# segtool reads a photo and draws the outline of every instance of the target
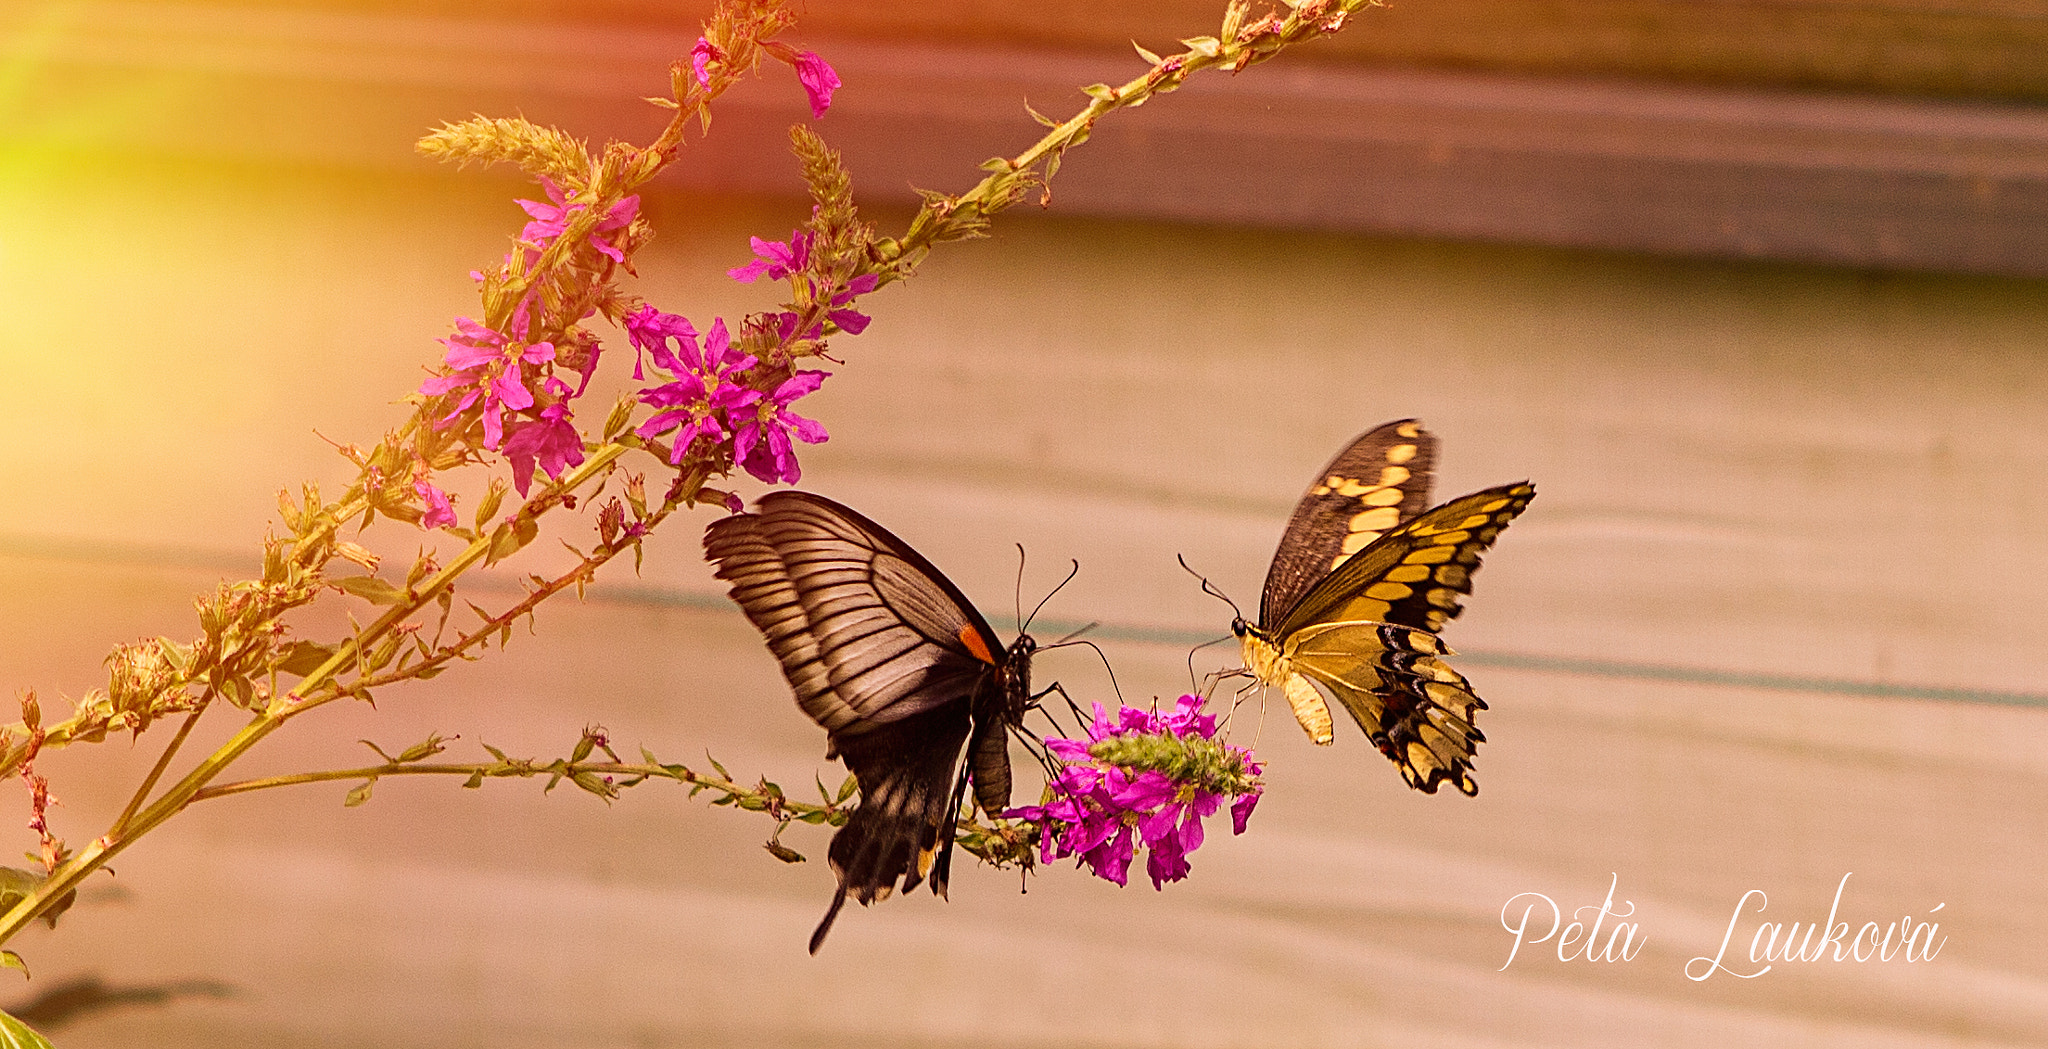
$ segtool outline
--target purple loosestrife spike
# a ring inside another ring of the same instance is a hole
[[[1216,741],[1217,718],[1202,712],[1202,698],[1183,695],[1172,710],[1164,713],[1123,706],[1114,719],[1097,703],[1085,741],[1051,737],[1045,743],[1061,766],[1048,784],[1043,804],[1008,810],[1003,816],[1039,822],[1041,862],[1073,855],[1098,876],[1125,886],[1136,848],[1147,850],[1147,872],[1156,887],[1185,878],[1190,869],[1187,857],[1205,840],[1202,820],[1217,813],[1226,797],[1232,797],[1233,831],[1241,834],[1263,786],[1258,778],[1264,769],[1247,750]]]
[[[821,371],[798,371],[778,385],[776,389],[752,405],[752,410],[744,414],[735,436],[734,459],[756,478],[769,483],[796,482],[801,476],[790,439],[791,435],[806,443],[821,443],[829,438],[822,424],[789,411],[788,405],[818,388],[829,374]]]
[[[641,391],[639,400],[660,410],[635,430],[644,439],[674,431],[670,462],[679,465],[700,442],[716,445],[732,437],[735,418],[762,399],[763,394],[742,384],[746,373],[756,365],[757,359],[734,348],[722,318],[716,318],[700,352],[692,330],[688,339],[679,339],[680,357],[659,347],[649,349],[658,367],[674,376],[673,381]]]

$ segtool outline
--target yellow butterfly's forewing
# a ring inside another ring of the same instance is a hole
[[[1313,624],[1346,621],[1386,622],[1435,631],[1460,611],[1459,598],[1471,592],[1471,576],[1499,532],[1530,503],[1535,489],[1525,482],[1476,492],[1427,511],[1377,539],[1318,581],[1294,606],[1281,613],[1278,622],[1266,626],[1283,645],[1288,635]]]

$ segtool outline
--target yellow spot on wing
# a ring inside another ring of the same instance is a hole
[[[1381,488],[1365,492],[1362,497],[1362,501],[1370,506],[1381,507],[1388,507],[1397,506],[1405,497],[1405,493],[1395,488]]]
[[[1391,487],[1406,482],[1412,474],[1405,466],[1387,466],[1382,469],[1379,482],[1383,486]]]
[[[1399,511],[1393,506],[1379,506],[1354,514],[1348,525],[1356,533],[1366,531],[1380,532],[1394,527],[1399,521]]]
[[[1385,456],[1388,462],[1396,464],[1403,464],[1413,459],[1418,451],[1418,446],[1411,444],[1403,444],[1390,447]]]
[[[1350,556],[1363,549],[1379,538],[1380,533],[1369,531],[1358,531],[1347,535],[1335,563],[1340,564]]]
[[[1409,583],[1418,582],[1430,578],[1432,571],[1431,566],[1414,564],[1403,564],[1388,572],[1384,578],[1389,581],[1400,583]]]
[[[1401,600],[1413,594],[1413,588],[1400,583],[1383,581],[1374,584],[1363,591],[1364,595],[1370,598],[1387,601]]]

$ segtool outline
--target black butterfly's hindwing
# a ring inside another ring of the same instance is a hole
[[[811,940],[815,952],[849,891],[863,905],[915,887],[929,874],[934,892],[943,896],[953,823],[970,771],[978,804],[991,813],[1007,807],[1010,781],[1006,731],[1021,720],[1029,692],[1030,638],[1005,647],[956,587],[925,559],[884,529],[844,506],[810,493],[783,491],[763,497],[755,514],[737,514],[713,524],[705,536],[706,554],[751,622],[763,633],[805,713],[828,731],[828,757],[842,757],[860,786],[860,801],[827,850],[840,885],[833,904]]]
[[[1471,756],[1484,737],[1473,720],[1486,706],[1463,676],[1441,660],[1452,653],[1435,635],[1458,612],[1485,551],[1535,495],[1527,482],[1486,489],[1424,511],[1436,443],[1413,419],[1384,425],[1359,438],[1325,469],[1296,510],[1269,572],[1259,626],[1237,625],[1247,667],[1262,684],[1281,687],[1298,721],[1318,745],[1334,739],[1326,696],[1335,697],[1415,789],[1431,793],[1445,781],[1472,795]]]
[[[1357,438],[1326,465],[1297,504],[1279,544],[1262,593],[1260,622],[1272,624],[1346,557],[1361,550],[1395,526],[1420,514],[1428,505],[1437,441],[1414,419],[1386,423]]]

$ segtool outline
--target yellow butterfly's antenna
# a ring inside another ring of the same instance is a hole
[[[1210,683],[1204,684],[1197,678],[1193,665],[1194,654],[1204,648],[1234,639],[1234,634],[1224,636],[1195,645],[1188,651],[1186,663],[1190,678],[1190,692],[1198,693],[1206,700],[1216,679],[1224,675],[1221,671],[1209,675]]]

